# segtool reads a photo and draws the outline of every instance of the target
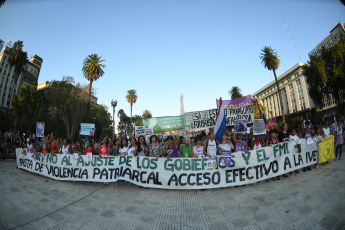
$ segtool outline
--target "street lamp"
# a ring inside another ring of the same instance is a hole
[[[114,101],[114,100],[111,101],[111,105],[113,108],[113,141],[115,138],[114,134],[115,136],[115,121],[114,116],[115,112],[115,108],[117,105],[117,100]]]

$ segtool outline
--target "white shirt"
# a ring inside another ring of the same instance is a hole
[[[217,152],[217,149],[216,142],[217,141],[213,140],[214,141],[208,140],[207,149],[206,148],[207,153],[211,155],[212,156],[216,156]]]
[[[64,145],[63,145],[61,150],[62,154],[69,154],[69,149],[68,151],[69,146],[68,144],[66,148],[64,148]]]
[[[324,136],[327,137],[330,135],[330,127],[326,128],[323,128]]]
[[[122,147],[124,148],[120,148],[119,152],[122,156],[125,152],[126,154],[128,150],[128,147],[126,146]]]
[[[128,154],[126,155],[130,156],[134,156],[135,151],[135,147],[131,147],[133,146],[129,147],[127,152]]]
[[[195,145],[193,148],[194,156],[199,156],[197,157],[204,155],[203,150],[204,146],[202,146],[198,149],[197,150]]]
[[[293,136],[291,135],[288,137],[292,140],[299,140],[299,137],[296,135]]]
[[[218,148],[220,148],[222,150],[231,151],[231,147],[230,143],[226,144],[219,144]]]

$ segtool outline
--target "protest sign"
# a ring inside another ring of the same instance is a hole
[[[207,136],[207,130],[206,129],[202,129],[202,130],[193,131],[189,131],[188,133],[188,137],[189,137],[193,138],[199,136],[197,135],[201,135],[204,131],[205,132]]]
[[[240,107],[245,106],[251,104],[252,104],[251,95],[248,95],[243,97],[231,100],[222,100],[222,102],[224,106],[225,109],[231,109]],[[217,98],[216,101],[217,107],[219,107],[219,101]]]
[[[151,128],[146,128],[146,136],[150,136],[154,135],[153,129]]]
[[[223,150],[221,152],[220,162],[220,166],[230,166],[231,164],[231,151]]]
[[[211,109],[209,110],[199,111],[184,113],[185,121],[185,128],[188,130],[200,129],[205,128],[211,128],[215,126],[216,118],[218,110],[219,109]],[[252,103],[244,106],[231,109],[226,109],[224,110],[226,118],[226,126],[231,126],[235,124],[235,120],[239,120],[244,119],[246,120],[247,124],[252,123],[254,119]]]
[[[36,127],[36,137],[44,137],[44,127],[45,123],[43,122],[37,122]]]
[[[246,142],[244,141],[238,141],[237,139],[236,144],[236,151],[242,152],[246,152],[247,151]]]
[[[72,155],[54,154],[47,153],[44,159],[40,158],[40,152],[33,156],[31,154],[25,155],[20,148],[16,148],[16,159],[18,168],[26,170],[44,176],[58,180],[73,181],[108,182],[115,182],[119,180],[123,180],[144,187],[167,189],[204,189],[236,186],[254,183],[263,180],[275,177],[317,163],[318,152],[315,144],[307,146],[305,139],[300,140],[301,148],[301,153],[295,153],[294,148],[295,142],[287,142],[281,143],[268,147],[251,151],[247,154],[239,152],[231,153],[231,166],[222,166],[218,163],[221,156],[217,157],[218,168],[208,168],[207,163],[207,158],[167,158],[161,157],[157,159],[153,157],[116,156],[101,157],[94,155],[92,161],[88,163],[86,155],[80,155],[77,159],[73,159]]]
[[[147,128],[152,128],[154,133],[158,133],[175,130],[180,130],[185,128],[184,123],[184,117],[182,116],[170,116],[168,117],[162,117],[146,118],[142,118],[141,121],[141,125],[146,127]]]
[[[334,158],[334,148],[333,135],[331,135],[329,136],[321,139],[321,144],[318,145],[319,157],[319,163],[323,163],[330,160]]]
[[[254,119],[253,126],[253,134],[256,135],[266,134],[266,125],[264,120],[262,119]]]
[[[93,136],[95,131],[95,124],[86,123],[82,123],[80,124],[81,126],[80,135],[82,135]]]
[[[272,120],[268,120],[268,126],[270,129],[276,126],[277,124],[275,119],[270,119]]]
[[[236,129],[236,133],[243,133],[247,132],[247,123],[245,119],[240,119],[242,120],[235,120]]]
[[[135,138],[138,138],[140,136],[146,136],[146,127],[144,126],[135,126]]]
[[[206,158],[207,169],[208,168],[212,168],[216,169],[217,167],[217,158],[218,157],[214,156],[211,158]]]

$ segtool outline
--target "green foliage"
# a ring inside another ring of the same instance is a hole
[[[237,86],[233,86],[229,92],[228,91],[230,98],[231,96],[231,100],[243,97],[243,95],[241,93],[241,89]]]
[[[142,119],[143,118],[152,118],[152,113],[148,110],[147,110],[143,111]]]
[[[92,104],[90,113],[92,120],[91,118],[91,123],[95,123],[95,129],[96,127],[95,136],[93,136],[97,139],[101,139],[106,135],[107,135],[112,138],[112,129],[111,127],[112,123],[112,119],[111,115],[108,111],[107,107],[104,105],[93,105]],[[110,134],[109,132],[110,129]]]
[[[128,117],[125,113],[123,109],[120,109],[117,114],[117,115],[119,119],[118,128],[117,126],[118,132],[120,137],[122,137],[126,130],[128,137],[129,135],[129,134],[133,132],[133,129],[131,125],[130,117]]]
[[[280,62],[278,54],[277,56],[277,51],[276,51],[270,47],[265,46],[261,51],[262,51],[260,58],[263,65],[269,70],[275,70],[279,68]]]
[[[128,102],[129,104],[130,102],[130,107],[131,115],[130,120],[132,124],[132,107],[134,103],[136,103],[138,96],[136,94],[136,90],[132,89],[130,90],[128,90],[127,93],[126,98]]]
[[[36,86],[31,86],[25,83],[24,83],[20,93],[18,96],[16,95],[13,96],[12,107],[12,109],[17,121],[17,128],[26,132],[30,131],[35,129],[36,122],[38,117],[39,97]]]
[[[334,42],[332,46],[328,48],[322,48],[320,56],[312,56],[308,62],[303,68],[303,73],[306,77],[306,80],[309,86],[309,93],[314,102],[318,108],[323,108],[323,100],[330,95],[334,98],[336,103],[338,107],[338,112],[342,114],[345,112],[345,102],[344,98],[345,94],[344,90],[345,80],[345,36],[343,35],[340,42]]]
[[[257,106],[256,101],[255,103],[253,99],[253,105],[254,119],[260,119],[260,115],[259,110]],[[267,107],[265,106],[261,103],[259,103],[259,105],[261,108],[267,120],[268,117],[267,114]]]

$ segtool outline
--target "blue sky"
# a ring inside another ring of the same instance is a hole
[[[89,54],[96,53],[104,57],[106,66],[104,76],[93,84],[97,91],[98,102],[109,107],[112,99],[118,99],[117,111],[122,108],[129,115],[130,108],[125,98],[128,89],[137,89],[138,100],[133,109],[133,114],[141,114],[147,108],[155,116],[179,115],[180,107],[180,93],[184,94],[185,112],[216,108],[216,98],[229,99],[228,91],[233,86],[240,86],[244,95],[251,94],[274,79],[272,73],[264,68],[259,58],[261,49],[265,46],[270,46],[278,51],[281,61],[281,65],[277,72],[279,76],[300,61],[292,41],[282,21],[284,18],[296,43],[303,62],[308,60],[307,54],[323,39],[338,22],[345,22],[345,7],[337,0],[266,0],[232,1],[176,0],[172,1],[130,0],[99,1],[83,0],[8,0],[0,9],[0,36],[1,40],[24,40],[24,49],[30,55],[37,54],[44,59],[39,81],[61,80],[63,76],[73,76],[77,82],[88,83],[81,73],[83,59]]]

